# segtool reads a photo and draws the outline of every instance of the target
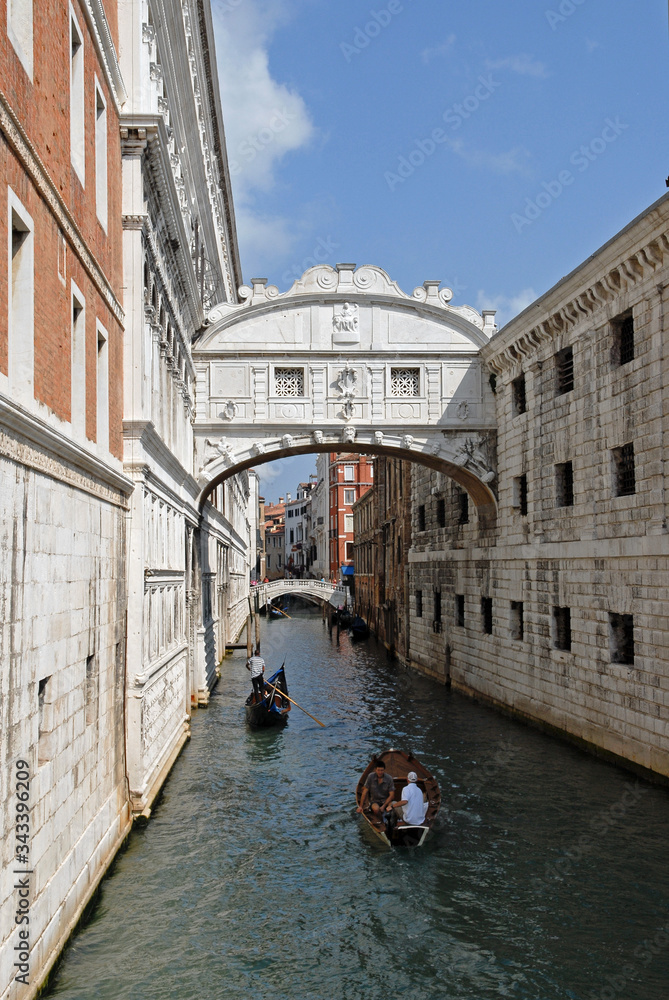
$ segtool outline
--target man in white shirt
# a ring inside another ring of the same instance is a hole
[[[256,696],[254,700],[256,704],[262,701],[264,689],[264,680],[265,662],[260,655],[260,649],[256,646],[255,653],[246,661],[246,668],[250,670],[254,693]]]
[[[402,797],[400,801],[394,802],[388,806],[388,811],[394,808],[403,807],[403,820],[406,825],[423,825],[428,804],[424,799],[423,794],[417,784],[417,774],[412,771],[407,776],[407,784],[402,793]]]

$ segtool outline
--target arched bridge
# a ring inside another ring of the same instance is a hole
[[[469,306],[450,306],[452,292],[429,280],[408,296],[378,267],[341,264],[313,267],[284,294],[261,278],[240,289],[241,304],[225,304],[215,307],[192,347],[197,379],[197,413],[194,430],[201,503],[217,484],[245,468],[295,454],[348,451],[387,455],[417,461],[446,473],[466,488],[478,508],[495,509],[495,418],[493,394],[478,352],[495,331],[493,311],[480,314]]]
[[[326,581],[320,581],[313,579],[279,579],[268,583],[258,584],[250,587],[252,603],[257,600],[257,607],[261,608],[270,601],[277,597],[289,594],[296,594],[303,597],[314,598],[322,602],[328,602],[338,606],[346,604],[346,588]]]

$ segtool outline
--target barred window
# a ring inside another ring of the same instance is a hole
[[[469,498],[467,492],[463,491],[458,491],[457,497],[458,505],[458,523],[461,525],[469,523]]]
[[[527,476],[524,474],[513,479],[513,506],[517,508],[520,516],[527,516],[528,512],[528,489]]]
[[[441,631],[442,615],[442,595],[440,591],[434,591],[434,607],[433,630],[437,632]]]
[[[573,483],[573,468],[572,461],[555,465],[556,483],[556,506],[561,507],[573,506],[574,502]]]
[[[510,614],[510,628],[512,639],[523,640],[524,636],[524,611],[523,602],[515,601],[511,601]]]
[[[455,624],[459,627],[465,627],[465,596],[457,593],[455,596]]]
[[[423,533],[426,529],[425,505],[419,505],[418,510],[418,531]]]
[[[624,365],[632,361],[635,356],[635,352],[634,321],[631,309],[628,313],[623,314],[612,321],[614,336],[613,353],[614,359],[614,363],[620,366]]]
[[[632,495],[636,492],[635,479],[635,470],[634,447],[633,443],[629,443],[612,451],[612,458],[615,496],[625,496]]]
[[[423,614],[423,594],[422,590],[416,590],[415,595],[416,618],[422,618]]]
[[[419,396],[420,384],[420,370],[417,368],[391,368],[391,395],[397,397],[412,397]]]
[[[526,401],[526,389],[525,376],[524,374],[512,381],[512,412],[514,416],[525,413],[527,408]]]
[[[555,355],[556,375],[556,395],[562,395],[574,389],[574,372],[573,347],[567,347]]]
[[[481,611],[483,626],[483,633],[490,635],[493,631],[493,613],[492,598],[488,597],[481,597]]]
[[[445,501],[442,497],[437,500],[437,522],[439,527],[445,527],[446,523],[446,508]]]
[[[560,650],[567,651],[571,651],[571,630],[570,607],[553,607],[554,637],[554,647]]]
[[[630,665],[634,665],[634,630],[633,615],[625,614],[609,613],[610,648],[611,662]]]
[[[275,395],[282,397],[304,396],[304,368],[281,368],[277,367],[274,371],[275,385]]]

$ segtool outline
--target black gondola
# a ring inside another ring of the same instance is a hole
[[[359,616],[355,616],[348,627],[351,637],[355,639],[360,639],[365,638],[369,635],[369,630],[367,625],[363,618]]]
[[[253,727],[258,728],[285,724],[292,704],[282,694],[288,695],[287,685],[284,668],[282,667],[265,681],[264,698],[258,702],[256,693],[252,692],[246,700],[245,705],[246,721]]]

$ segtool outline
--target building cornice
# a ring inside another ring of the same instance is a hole
[[[596,315],[619,297],[652,278],[669,260],[669,195],[666,195],[573,271],[502,329],[481,351],[482,357],[492,371],[500,376],[514,370],[546,343],[555,341],[586,321],[604,322]]]
[[[127,99],[127,95],[109,25],[103,6],[102,0],[82,0],[81,4],[85,18],[94,41],[101,67],[118,113]]]
[[[122,327],[124,322],[124,313],[121,305],[96,258],[89,249],[79,229],[42,161],[21,125],[4,94],[0,91],[0,127],[8,142],[32,181],[39,194],[46,203],[78,258],[112,314]]]

